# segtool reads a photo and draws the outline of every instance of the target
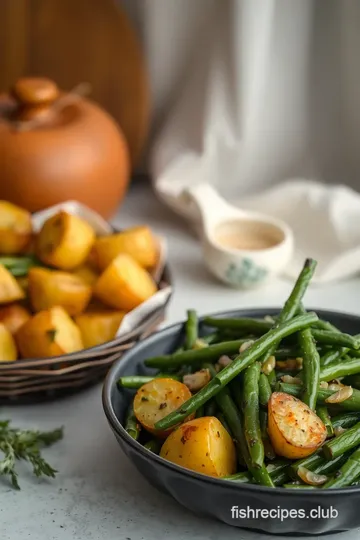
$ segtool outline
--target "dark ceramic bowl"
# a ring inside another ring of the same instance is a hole
[[[273,534],[296,535],[315,535],[349,530],[360,526],[360,487],[329,490],[310,490],[304,491],[279,488],[268,488],[255,485],[237,484],[233,482],[209,477],[186,469],[165,460],[147,450],[127,434],[123,426],[124,415],[132,394],[128,390],[119,391],[116,386],[116,382],[120,376],[151,373],[151,370],[144,368],[143,362],[147,357],[171,352],[177,347],[183,337],[183,323],[179,323],[154,334],[134,347],[113,365],[106,379],[103,390],[103,404],[106,416],[120,446],[137,468],[152,485],[171,496],[187,508],[199,515],[215,518],[233,526],[252,529]],[[331,322],[344,331],[353,334],[359,333],[360,317],[335,312],[317,311],[319,316]],[[245,309],[216,315],[226,317],[262,317],[268,314],[276,314],[278,309]],[[248,510],[248,517],[242,517],[243,512]],[[302,513],[295,517],[296,511]]]

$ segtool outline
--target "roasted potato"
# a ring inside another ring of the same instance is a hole
[[[305,457],[313,453],[322,445],[326,438],[327,432],[325,425],[311,409],[300,400],[288,394],[280,392],[274,392],[271,397],[268,403],[268,430],[272,445],[277,455],[286,457],[292,459],[297,459]]]
[[[19,328],[31,318],[31,314],[27,309],[22,306],[17,304],[0,307],[0,323],[4,325],[8,329],[12,335],[15,335]]]
[[[28,291],[28,276],[24,276],[16,278],[16,280],[19,285],[26,295]]]
[[[90,286],[92,287],[98,279],[99,275],[92,267],[91,265],[86,263],[73,271],[73,274],[81,279]]]
[[[82,313],[86,308],[90,300],[92,293],[92,289],[78,276],[69,273],[36,267],[31,269],[28,274],[29,284],[29,294],[32,307],[35,312],[42,311],[54,306],[61,306],[72,316]]]
[[[126,254],[119,254],[112,262],[101,275],[95,284],[94,289],[94,295],[105,304],[116,309],[130,311],[151,297],[157,290],[156,285],[149,273],[140,266],[133,258]]]
[[[17,350],[14,338],[8,329],[4,324],[0,323],[0,363],[4,361],[15,361],[17,358]]]
[[[32,229],[31,214],[27,211],[7,201],[0,201],[0,254],[10,255],[20,253],[24,251],[31,240],[32,236]]]
[[[216,417],[202,417],[187,422],[183,424],[170,434],[164,443],[160,452],[160,456],[167,460],[182,466],[188,469],[214,477],[223,477],[235,473],[236,469],[236,456],[235,447],[231,437]]]
[[[4,304],[14,302],[22,299],[25,297],[25,293],[11,273],[2,265],[0,263],[0,304]]]
[[[40,358],[56,356],[71,353],[83,349],[83,345],[80,330],[62,307],[55,306],[48,310],[42,311],[36,314],[19,329],[15,337],[17,345],[23,358]]]
[[[182,383],[173,379],[167,378],[157,378],[142,386],[137,392],[134,399],[134,414],[141,425],[148,431],[155,434],[159,437],[166,438],[175,428],[173,427],[165,431],[159,431],[154,428],[155,423],[179,407],[190,398],[192,394],[187,387]],[[193,417],[192,414],[189,419]]]
[[[150,229],[146,226],[138,226],[116,234],[101,237],[96,240],[94,246],[95,257],[99,268],[103,271],[120,253],[125,253],[133,257],[142,267],[147,268],[153,267],[156,263],[158,258],[158,245]]]
[[[47,265],[64,270],[71,270],[81,265],[87,258],[94,242],[95,238],[95,233],[91,226],[84,220],[74,215],[62,211],[47,220],[41,229],[38,235],[36,245],[36,253],[40,260]]]
[[[118,328],[126,312],[118,311],[107,311],[92,311],[79,315],[74,319],[81,332],[83,342],[85,348],[93,347],[112,340],[114,339]]]

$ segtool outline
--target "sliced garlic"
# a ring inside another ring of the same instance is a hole
[[[331,403],[331,404],[344,402],[345,401],[351,397],[353,393],[353,388],[350,386],[343,386],[342,388],[333,394],[328,397],[325,401],[327,403]]]
[[[321,485],[327,482],[328,478],[327,476],[319,474],[317,474],[311,471],[303,466],[299,466],[297,473],[298,475],[304,483],[309,484],[307,485],[317,486]]]

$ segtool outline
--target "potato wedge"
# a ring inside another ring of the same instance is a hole
[[[125,253],[131,256],[144,268],[151,268],[156,264],[158,256],[158,248],[157,243],[149,227],[145,226],[138,226],[116,234],[100,237],[95,241],[94,246],[95,257],[100,270],[104,270],[120,253]]]
[[[11,273],[2,265],[0,263],[0,304],[4,304],[14,302],[21,299],[25,298],[25,293]]]
[[[167,460],[182,466],[188,469],[214,477],[223,477],[233,474],[236,470],[236,456],[235,447],[231,437],[216,417],[202,417],[187,422],[183,424],[170,434],[164,443],[160,452],[160,456]]]
[[[81,265],[86,259],[91,249],[95,239],[95,233],[91,226],[84,220],[74,215],[62,211],[47,220],[41,229],[37,238],[36,249],[36,254],[42,262],[50,266],[64,270],[71,270]]]
[[[94,295],[105,304],[118,310],[130,311],[151,297],[157,290],[156,285],[149,273],[140,266],[133,258],[126,254],[119,254],[112,262],[101,275],[94,286]]]
[[[123,311],[112,311],[92,311],[76,316],[75,321],[81,332],[83,342],[85,348],[93,347],[112,340],[114,339],[118,328],[125,314]]]
[[[31,241],[32,235],[32,229],[31,214],[27,211],[7,201],[0,201],[0,254],[9,255],[17,254],[23,252]]]
[[[9,331],[4,324],[0,323],[0,362],[11,361],[15,361],[18,357],[16,345],[15,341],[12,335]]]
[[[29,294],[32,307],[35,312],[37,312],[48,309],[54,306],[61,306],[72,316],[82,313],[86,308],[90,300],[92,293],[91,287],[85,283],[82,279],[73,274],[65,272],[36,267],[31,269],[28,274],[29,284]]]
[[[73,271],[73,275],[77,276],[82,279],[85,283],[91,287],[94,285],[97,280],[99,276],[99,274],[94,270],[90,264],[86,263],[81,266]]]
[[[297,459],[305,457],[313,453],[322,445],[326,438],[327,432],[325,425],[311,409],[300,400],[288,394],[280,392],[274,392],[271,397],[268,403],[268,430],[272,445],[277,455],[283,456],[292,459]]]
[[[27,309],[20,305],[16,304],[0,307],[0,323],[4,325],[8,329],[12,335],[15,335],[19,328],[31,318],[31,314]]]
[[[62,307],[57,306],[48,310],[40,312],[35,315],[20,328],[15,337],[18,348],[23,358],[40,358],[56,356],[71,353],[83,349],[83,345],[80,330]]]
[[[182,405],[192,395],[188,388],[181,382],[168,378],[157,378],[142,386],[137,392],[134,399],[134,414],[141,425],[148,431],[155,434],[159,437],[166,438],[175,428],[175,426],[165,431],[159,431],[154,428],[155,423]],[[195,415],[191,415],[188,419],[190,419]]]

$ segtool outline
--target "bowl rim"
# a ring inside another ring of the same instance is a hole
[[[145,458],[154,460],[160,467],[164,467],[178,473],[205,483],[209,483],[219,487],[224,487],[237,492],[241,489],[250,490],[250,492],[257,492],[282,495],[286,494],[295,497],[301,494],[295,489],[287,489],[280,487],[272,488],[255,484],[239,483],[235,481],[212,477],[186,468],[168,461],[147,449],[128,434],[116,414],[112,404],[111,393],[113,386],[119,376],[118,371],[120,365],[126,363],[140,349],[145,348],[164,335],[177,332],[183,327],[185,320],[168,326],[154,333],[137,344],[115,361],[107,375],[102,388],[102,403],[104,411],[111,428],[122,440],[126,445],[131,446],[134,451]],[[279,312],[281,308],[268,307],[260,308],[245,308],[206,314],[199,317],[199,322],[202,322],[204,318],[209,317],[236,316],[249,316],[250,311],[253,317],[263,317],[268,314],[273,315]],[[320,493],[326,497],[360,492],[360,486],[351,486],[342,488],[306,490],[306,496],[313,498],[318,497]],[[322,317],[333,315],[341,316],[356,322],[360,323],[360,316],[354,314],[332,310],[309,308],[309,311],[314,311]]]

